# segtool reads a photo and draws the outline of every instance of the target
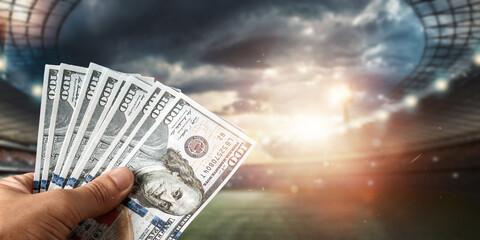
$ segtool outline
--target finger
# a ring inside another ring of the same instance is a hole
[[[21,176],[23,176],[25,181],[23,183],[26,188],[31,189],[33,190],[33,186],[34,174],[33,172],[29,172],[31,173],[26,173]]]
[[[27,179],[29,179],[33,182],[34,177],[34,173],[32,172],[28,172],[30,173],[26,173],[22,175]]]
[[[29,189],[29,193],[31,193],[33,189],[33,173],[26,173],[22,175],[22,180],[23,180],[22,182],[25,187],[25,188]]]
[[[126,166],[121,168],[118,168],[105,173],[100,176],[93,181],[83,186],[70,191],[74,196],[78,219],[75,220],[80,221],[92,217],[96,217],[105,214],[120,204],[122,200],[126,198],[130,192],[133,186],[134,178],[133,174]]]

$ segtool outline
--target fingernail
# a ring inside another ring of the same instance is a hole
[[[121,167],[116,169],[115,169],[110,172],[109,175],[116,185],[117,189],[122,190],[123,190],[129,187],[131,183],[132,179],[132,175],[131,170],[125,167]]]

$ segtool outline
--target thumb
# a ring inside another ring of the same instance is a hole
[[[78,221],[81,221],[87,218],[96,217],[104,214],[116,207],[127,197],[133,187],[134,177],[132,172],[127,167],[123,167],[114,169],[103,174],[91,182],[81,187],[71,190],[71,193],[74,197],[77,210]]]

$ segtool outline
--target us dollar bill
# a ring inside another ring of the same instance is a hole
[[[216,194],[238,168],[254,147],[256,143],[237,129],[200,106],[182,94],[175,100],[174,105],[160,116],[162,120],[156,122],[140,141],[134,143],[135,147],[120,165],[129,167],[134,173],[135,177],[134,188],[128,198],[121,203],[124,207],[120,213],[116,212],[115,219],[110,226],[106,227],[105,223],[97,222],[89,226],[90,231],[84,232],[82,236],[72,236],[87,240],[95,234],[95,239],[114,239],[120,236],[130,236],[135,239],[177,239],[189,224]]]
[[[40,188],[41,175],[42,171],[43,164],[46,154],[46,149],[49,136],[48,132],[50,125],[50,121],[55,93],[58,83],[58,79],[57,77],[59,66],[51,65],[45,65],[44,77],[43,82],[43,87],[40,112],[36,154],[36,158],[34,175],[33,190],[34,193],[39,192]]]
[[[65,64],[61,64],[59,68],[58,77],[58,85],[53,104],[53,108],[51,118],[51,127],[49,130],[49,135],[53,137],[47,146],[47,153],[50,153],[45,158],[42,175],[42,182],[47,183],[41,185],[40,191],[46,191],[50,182],[53,170],[57,164],[57,160],[63,143],[64,141],[67,129],[71,121],[73,112],[77,102],[84,77],[86,72],[86,68]]]
[[[91,62],[88,68],[83,82],[78,95],[78,99],[73,112],[71,116],[71,120],[66,132],[64,140],[57,159],[57,163],[52,174],[52,179],[48,189],[51,190],[59,179],[59,175],[63,165],[65,159],[69,152],[71,148],[72,144],[76,137],[82,121],[86,121],[85,118],[85,114],[89,105],[90,101],[94,95],[98,88],[97,87],[99,81],[102,74],[107,69],[102,66],[92,63]]]
[[[166,109],[167,104],[173,102],[173,99],[177,96],[177,92],[166,86],[157,82],[154,85],[155,89],[148,102],[145,103],[141,112],[136,117],[123,136],[115,139],[97,164],[85,179],[85,183],[90,182],[100,174],[121,164],[121,160],[128,155],[135,146],[130,144],[132,142],[134,143],[139,141],[144,135],[153,125],[156,119],[160,114],[162,110]]]
[[[72,166],[75,166],[81,157],[85,147],[87,146],[91,137],[102,123],[107,113],[114,101],[117,94],[124,84],[125,83],[126,75],[116,73],[106,68],[106,72],[102,74],[97,86],[98,90],[94,94],[90,101],[91,101],[84,116],[85,120],[81,123],[74,141],[62,167],[62,169],[57,182],[54,187],[55,189],[62,188],[65,181],[72,172],[73,170]]]
[[[67,189],[75,187],[77,182],[81,183],[85,180],[85,176],[92,170],[109,147],[117,138],[122,136],[148,100],[148,97],[153,94],[154,89],[148,84],[134,77],[130,76],[126,80],[126,82],[111,107],[103,122],[98,129],[94,129],[95,135],[90,141],[88,146],[76,165],[69,179],[69,183],[65,188]]]

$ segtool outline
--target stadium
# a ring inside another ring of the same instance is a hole
[[[34,171],[43,64],[71,63],[85,66],[92,62],[116,67],[125,72],[142,72],[179,89],[220,116],[244,129],[245,133],[257,141],[256,149],[213,200],[192,223],[179,239],[476,239],[478,235],[480,187],[480,98],[480,0],[359,1],[354,4],[300,2],[284,4],[267,3],[203,4],[167,2],[135,7],[130,3],[70,0],[26,1],[0,0],[1,23],[0,86],[0,173],[1,177]],[[86,13],[99,10],[88,18]]]

